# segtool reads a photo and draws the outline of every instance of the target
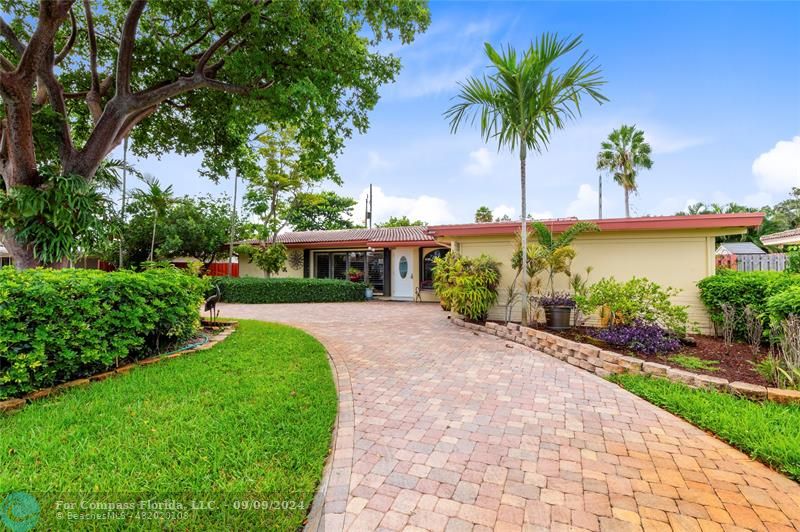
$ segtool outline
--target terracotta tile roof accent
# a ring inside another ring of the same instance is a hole
[[[760,237],[761,242],[766,245],[783,244],[800,242],[800,228],[797,228],[771,234]]]

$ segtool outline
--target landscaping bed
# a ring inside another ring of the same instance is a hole
[[[754,359],[750,346],[736,341],[730,346],[725,345],[722,339],[705,335],[694,335],[690,337],[697,343],[693,345],[683,345],[677,353],[665,354],[647,355],[631,350],[610,345],[593,337],[594,328],[580,327],[562,331],[543,329],[547,332],[578,342],[591,344],[606,350],[694,372],[726,379],[732,382],[739,381],[765,386],[771,385],[755,369],[754,363],[767,354],[768,348],[763,345],[759,351],[758,358]]]
[[[133,503],[137,507],[123,519],[109,523],[110,528],[177,529],[296,530],[301,527],[315,493],[329,449],[337,398],[325,347],[304,332],[282,325],[242,321],[237,332],[213,348],[144,367],[135,367],[126,374],[31,403],[19,412],[0,416],[0,450],[4,467],[0,468],[0,493],[22,491],[33,495],[41,508],[38,529],[55,530],[105,524],[95,520],[66,521],[66,513],[58,514],[56,503]],[[151,511],[153,504],[181,503],[182,510]],[[213,507],[192,508],[192,502],[214,502]],[[77,514],[91,514],[78,508]]]

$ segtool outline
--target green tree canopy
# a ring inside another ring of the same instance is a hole
[[[355,226],[350,217],[357,202],[354,198],[341,196],[331,191],[324,191],[317,193],[301,193],[295,196],[287,213],[287,221],[294,231],[349,229]]]
[[[419,220],[411,221],[406,215],[397,217],[392,216],[385,222],[376,225],[376,227],[382,228],[393,227],[427,226],[426,222]]]
[[[484,223],[493,221],[493,215],[492,210],[485,206],[481,206],[476,210],[475,217],[475,223]]]
[[[155,1],[133,0],[42,0],[38,2],[0,1],[0,96],[3,100],[0,164],[4,191],[23,186],[44,194],[55,175],[75,175],[89,182],[103,160],[128,135],[132,140],[132,152],[138,156],[157,155],[172,151],[183,154],[203,153],[203,173],[217,180],[235,169],[248,176],[254,171],[247,143],[264,125],[293,124],[307,146],[301,156],[330,169],[346,138],[368,127],[368,113],[378,101],[380,85],[393,81],[400,68],[399,58],[377,47],[383,39],[397,37],[406,44],[429,25],[429,14],[425,4],[412,0],[388,0],[364,2],[239,1],[209,2],[186,0]],[[2,237],[19,267],[34,266],[41,261],[35,250],[40,241],[17,237],[27,220],[4,224]],[[77,239],[76,230],[62,237]]]

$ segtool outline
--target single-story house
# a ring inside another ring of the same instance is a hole
[[[715,253],[717,255],[732,255],[736,256],[741,255],[761,255],[766,253],[762,248],[751,242],[724,242],[720,244]]]
[[[376,293],[390,299],[437,301],[432,285],[433,258],[454,251],[466,256],[490,255],[501,263],[501,283],[498,303],[490,312],[490,319],[504,319],[504,290],[515,276],[511,263],[519,222],[493,222],[419,227],[385,228],[283,233],[278,239],[290,249],[285,276],[347,279],[350,268],[362,272],[374,286]],[[689,316],[704,333],[712,331],[711,323],[699,298],[696,282],[715,273],[715,238],[722,236],[744,234],[748,228],[760,226],[764,213],[736,213],[683,216],[661,216],[589,220],[600,226],[600,231],[580,235],[573,244],[577,254],[572,266],[572,272],[583,272],[591,265],[590,282],[612,276],[619,280],[641,277],[681,290],[674,302],[689,306]],[[576,218],[541,220],[555,233],[560,233],[576,222]],[[240,276],[263,276],[262,272],[243,256],[240,266]],[[556,290],[568,290],[568,280],[562,275],[556,279]],[[511,318],[519,320],[520,312],[518,304]]]
[[[767,246],[775,246],[796,245],[800,244],[800,228],[797,228],[762,236],[760,239],[763,244]]]

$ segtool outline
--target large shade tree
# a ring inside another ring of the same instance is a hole
[[[42,234],[29,229],[34,224],[51,224],[65,241],[76,241],[87,222],[80,215],[65,221],[47,210],[53,208],[36,197],[61,188],[66,196],[83,195],[82,209],[91,209],[89,187],[101,162],[127,136],[131,136],[133,151],[138,157],[168,152],[204,154],[204,174],[217,179],[235,169],[248,172],[247,142],[261,124],[292,123],[306,142],[308,156],[329,165],[353,129],[363,131],[368,125],[367,112],[377,103],[379,85],[393,80],[401,65],[396,57],[378,52],[375,43],[396,36],[405,44],[428,25],[429,15],[425,4],[411,0],[356,2],[246,0],[221,2],[174,0],[148,3],[144,0],[42,0],[37,3],[2,0],[0,4],[0,93],[3,105],[0,127],[0,168],[4,208],[18,211],[2,218],[2,239],[20,268],[60,261],[64,251],[21,236]]]
[[[609,172],[617,183],[624,188],[625,216],[630,217],[629,197],[631,193],[638,189],[637,179],[639,171],[643,169],[650,169],[653,164],[651,157],[651,147],[645,140],[644,132],[631,125],[623,125],[611,132],[606,140],[601,143],[601,149],[597,157],[597,169]]]
[[[595,58],[584,51],[572,62],[560,64],[568,54],[582,45],[581,36],[563,39],[554,34],[544,33],[519,55],[512,46],[498,52],[489,43],[485,43],[485,52],[490,62],[489,73],[479,77],[471,77],[464,82],[453,106],[444,115],[449,119],[452,133],[456,133],[462,125],[478,123],[485,142],[496,142],[499,149],[506,148],[518,152],[520,164],[522,264],[527,264],[526,198],[527,194],[526,164],[528,151],[539,153],[547,149],[553,132],[565,127],[568,121],[581,115],[581,99],[588,98],[602,104],[608,99],[599,91],[605,82]],[[521,284],[526,287],[526,269],[522,267]],[[523,305],[522,322],[527,323],[527,305]]]

